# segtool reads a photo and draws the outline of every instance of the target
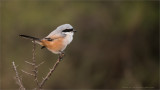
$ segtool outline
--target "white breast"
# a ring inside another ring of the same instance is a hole
[[[65,32],[66,36],[64,40],[64,43],[67,47],[68,43],[69,45],[73,39],[73,32],[66,32],[66,34]]]

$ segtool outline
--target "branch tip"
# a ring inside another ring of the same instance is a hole
[[[17,70],[17,66],[16,66],[14,61],[12,62],[14,70],[16,74],[16,81],[17,79],[16,83],[19,85],[20,89],[19,87],[20,90],[25,90],[24,86],[23,85],[21,80],[23,79],[19,77],[19,74]]]

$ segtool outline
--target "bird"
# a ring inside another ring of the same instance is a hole
[[[36,37],[25,35],[22,34],[20,35],[19,36],[29,39],[42,46],[41,49],[46,48],[50,51],[55,54],[64,54],[64,50],[66,49],[67,45],[68,45],[72,42],[74,33],[77,31],[74,29],[73,28],[70,24],[63,24],[59,26],[54,30],[47,36],[41,39]]]

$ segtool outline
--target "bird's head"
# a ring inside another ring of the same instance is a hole
[[[61,32],[63,34],[69,35],[73,35],[75,31],[76,32],[76,30],[74,30],[72,26],[69,24],[64,24],[58,27],[57,28],[56,30]]]

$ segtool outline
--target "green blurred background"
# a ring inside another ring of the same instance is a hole
[[[2,90],[9,89],[17,89],[19,88],[14,79],[15,73],[12,67],[12,61],[15,61],[18,70],[24,84],[27,89],[33,89],[35,85],[33,77],[26,75],[19,70],[23,69],[29,72],[33,68],[23,61],[32,61],[32,47],[33,45],[30,40],[23,39],[18,36],[20,34],[24,34],[42,38],[46,36],[59,25],[67,23],[71,24],[78,32],[74,36],[73,42],[69,45],[65,51],[66,55],[64,59],[56,69],[54,73],[44,86],[45,89],[135,89],[139,90],[150,89],[159,89],[159,1],[118,1],[92,0],[84,1],[60,0],[62,1],[54,0],[40,0],[42,1],[34,0],[2,0],[0,3],[0,30],[1,52],[1,57],[0,70],[1,74],[0,83]],[[38,63],[45,61],[45,62],[39,69],[38,78],[41,82],[42,79],[56,61],[57,55],[53,54],[46,49],[41,50],[39,44],[36,47],[36,59]]]

